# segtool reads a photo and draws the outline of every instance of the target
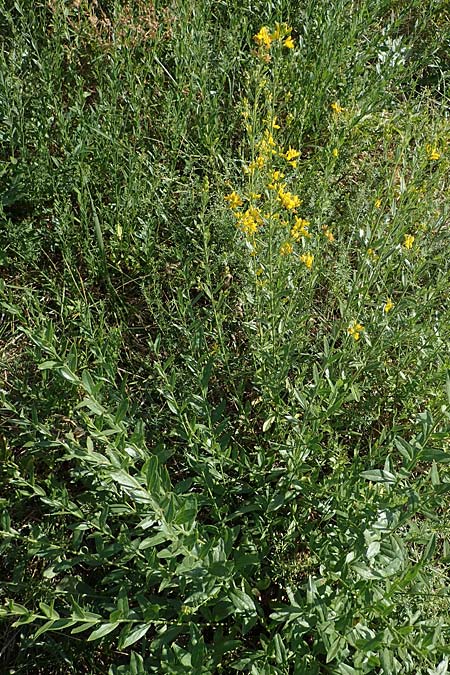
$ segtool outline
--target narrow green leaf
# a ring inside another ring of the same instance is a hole
[[[371,469],[373,470],[362,471],[361,476],[367,480],[374,482],[379,482],[391,484],[395,484],[397,479],[395,475],[388,471],[379,469]]]
[[[430,538],[429,542],[428,542],[426,547],[420,560],[421,564],[425,564],[431,560],[434,554],[436,547],[437,542],[435,533],[433,533]]]
[[[120,624],[118,621],[113,623],[106,623],[101,625],[100,627],[93,631],[87,639],[87,641],[92,641],[100,638],[105,636],[115,630]]]
[[[59,365],[60,364],[56,361],[50,360],[47,361],[41,362],[38,366],[39,371],[40,370],[50,370],[56,368],[54,367]]]
[[[120,647],[121,649],[125,649],[139,640],[145,635],[150,628],[152,624],[140,624],[138,626],[122,639],[121,638]]]
[[[70,382],[75,384],[79,383],[79,378],[66,366],[61,366],[63,367],[59,368],[59,372],[62,376],[64,378]]]

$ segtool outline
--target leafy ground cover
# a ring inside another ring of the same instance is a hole
[[[70,0],[16,0],[0,7],[1,184],[0,237],[0,388],[2,421],[0,437],[0,671],[5,673],[212,674],[445,675],[449,651],[450,463],[449,145],[450,15],[447,1],[323,0],[126,2]]]

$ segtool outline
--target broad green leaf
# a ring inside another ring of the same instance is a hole
[[[234,606],[238,612],[247,611],[254,613],[256,610],[255,604],[252,598],[247,594],[239,589],[234,589],[228,594]]]

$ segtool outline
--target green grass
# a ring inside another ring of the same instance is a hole
[[[449,650],[450,464],[450,356],[449,83],[450,13],[445,0],[398,2],[391,0],[276,2],[99,2],[17,0],[0,7],[0,188],[0,310],[0,487],[0,672],[9,674],[106,673],[110,675],[248,673],[252,675],[445,675]],[[277,22],[286,24],[268,48],[254,39],[264,25],[273,32]],[[291,34],[294,48],[282,44]]]

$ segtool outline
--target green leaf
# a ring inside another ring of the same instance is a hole
[[[55,622],[55,621],[52,620],[45,623],[34,633],[33,638],[35,640],[41,635],[50,630]]]
[[[357,670],[349,665],[345,664],[339,664],[337,671],[339,674],[344,675],[362,675],[362,671],[361,670]]]
[[[390,472],[385,470],[378,469],[371,469],[373,470],[362,471],[361,476],[367,480],[374,482],[378,482],[391,484],[395,484],[397,480],[396,476]]]
[[[341,635],[336,635],[330,646],[330,647],[327,651],[326,663],[329,663],[335,659],[343,650],[346,646],[346,641]]]
[[[152,624],[140,624],[133,630],[123,639],[121,639],[120,646],[121,649],[125,649],[139,640],[145,635],[150,628]]]
[[[91,375],[88,370],[83,370],[81,378],[82,383],[85,390],[89,395],[93,395],[95,387],[94,382]]]
[[[46,618],[53,619],[59,619],[60,615],[51,607],[47,605],[43,602],[39,602],[39,606]]]
[[[56,361],[51,360],[42,362],[38,365],[38,369],[41,370],[50,370],[56,368],[54,367],[59,365],[60,364]]]
[[[282,664],[286,663],[287,653],[285,645],[280,634],[276,633],[273,638],[273,642],[275,654],[275,658],[278,664],[282,665]]]
[[[143,659],[141,655],[137,653],[132,651],[130,658],[130,675],[147,675],[144,667],[144,663]]]
[[[79,382],[79,378],[65,365],[60,368],[59,367],[59,372],[62,376],[64,378],[70,382],[74,384],[80,383]]]
[[[450,463],[450,454],[436,448],[424,448],[421,454],[421,459],[425,461],[433,461],[444,464]]]
[[[431,560],[434,554],[436,546],[437,541],[435,532],[431,536],[429,541],[424,551],[420,561],[421,564],[425,564]]]
[[[118,621],[113,623],[106,623],[101,625],[100,627],[93,631],[87,639],[87,641],[92,641],[100,638],[105,636],[115,630],[120,624]]]
[[[249,612],[255,613],[256,609],[255,604],[252,598],[244,592],[239,589],[235,589],[228,594],[235,608],[239,612]]]
[[[263,424],[262,431],[265,432],[272,426],[276,419],[276,417],[277,416],[273,415],[268,418],[267,418]]]

